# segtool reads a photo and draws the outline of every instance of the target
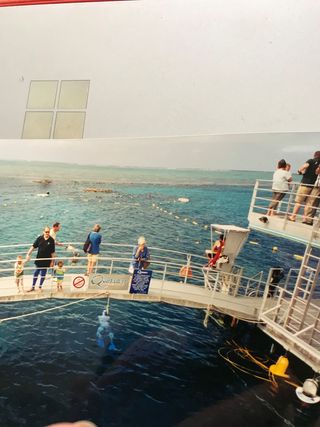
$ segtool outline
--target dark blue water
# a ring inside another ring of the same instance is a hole
[[[240,324],[236,329],[230,328],[228,318],[223,325],[212,321],[207,328],[203,327],[204,313],[200,310],[157,304],[111,301],[110,310],[112,328],[117,351],[99,348],[96,342],[97,317],[105,306],[105,301],[87,301],[56,311],[1,324],[0,417],[2,427],[20,426],[41,427],[53,422],[89,419],[100,427],[121,426],[236,426],[317,426],[320,422],[318,407],[305,408],[301,406],[291,385],[280,383],[278,391],[262,380],[233,369],[217,352],[222,348],[232,359],[232,340],[255,351],[257,356],[268,354],[272,342],[253,325]],[[122,170],[92,169],[82,180],[77,167],[49,169],[29,168],[24,177],[22,165],[6,165],[14,177],[19,169],[20,177],[7,179],[8,171],[0,179],[1,244],[31,243],[44,226],[59,220],[63,226],[58,238],[62,241],[84,241],[87,232],[95,222],[101,222],[104,242],[133,244],[141,233],[145,235],[149,245],[201,254],[209,246],[210,234],[206,226],[211,223],[230,223],[247,226],[246,217],[252,190],[253,173],[215,173],[214,183],[203,183],[205,172],[159,172],[132,170],[131,175],[126,172],[126,183],[121,183]],[[251,274],[278,264],[287,269],[300,265],[291,255],[303,252],[303,246],[252,233],[238,261]],[[36,303],[1,304],[1,318],[56,306],[62,302],[48,301]],[[290,356],[290,372],[296,382],[311,375],[311,371]],[[36,178],[50,177],[54,181],[48,186],[32,182],[29,172],[36,170]],[[88,193],[82,190],[88,187],[111,188],[113,193]],[[190,204],[177,203],[177,197],[190,197]],[[36,194],[50,190],[50,196],[44,199]],[[277,347],[273,359],[282,353]],[[272,252],[272,246],[278,246],[279,252]],[[157,206],[174,214],[161,212]],[[209,172],[205,180],[211,180]],[[253,246],[250,241],[260,243]]]

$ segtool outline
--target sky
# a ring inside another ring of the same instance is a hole
[[[0,159],[49,160],[76,163],[181,168],[273,170],[278,160],[283,157],[297,168],[320,147],[320,79],[320,2],[316,0],[141,0],[129,2],[4,8],[0,10],[0,46],[4,59],[0,72],[0,90],[2,97],[0,108]],[[33,78],[74,78],[74,65],[91,83],[84,141],[18,141],[12,135],[21,133],[25,107],[25,97],[20,98],[20,87],[27,95],[27,84]],[[11,120],[19,107],[21,109],[16,120]]]

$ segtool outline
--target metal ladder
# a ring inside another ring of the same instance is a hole
[[[320,236],[320,221],[318,218],[313,227],[311,238],[307,246],[290,302],[287,310],[287,314],[282,326],[289,332],[311,345],[320,348],[320,336],[319,332],[320,324],[320,310],[313,306],[312,301],[315,293],[319,287],[320,259],[320,248],[313,244],[314,240],[318,240]]]

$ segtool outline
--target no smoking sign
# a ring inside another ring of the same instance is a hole
[[[84,287],[86,283],[85,278],[82,276],[75,276],[72,281],[72,286],[77,289],[80,289]]]

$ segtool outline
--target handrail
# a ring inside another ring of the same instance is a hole
[[[205,256],[155,247],[150,247],[151,257],[151,268],[155,277],[159,277],[168,278],[174,281],[199,286],[204,286],[203,266],[207,259]],[[226,292],[226,283],[229,290],[229,294],[233,296],[256,296],[261,295],[261,290],[265,285],[262,281],[261,271],[252,277],[247,277],[243,275],[243,269],[238,266],[234,266],[232,273],[221,273],[218,283],[218,287],[215,292],[221,291]],[[128,268],[132,258],[132,245],[117,243],[104,243],[96,266],[96,271],[110,271],[115,272],[128,273]],[[55,262],[62,259],[66,265],[67,272],[82,271],[86,268],[87,258],[85,252],[76,258],[77,264],[73,264],[74,256],[57,246]],[[10,249],[15,248],[22,248],[31,245],[27,244],[18,245],[0,245],[0,276],[7,276],[13,274],[15,259],[3,259],[6,254],[15,255]],[[192,268],[192,277],[184,276],[181,277],[180,270],[182,266],[187,266]],[[34,255],[25,266],[25,272],[32,272],[35,267],[31,264],[37,259]],[[215,272],[211,271],[204,275],[206,280],[211,280]],[[76,248],[80,246],[80,242],[70,242],[69,244]],[[46,260],[51,260],[51,258],[46,258]]]
[[[272,188],[273,180],[257,180],[254,188],[253,195],[251,201],[249,215],[254,212],[262,214],[266,214],[269,205],[273,198],[273,193]],[[289,196],[280,201],[278,206],[277,213],[284,216],[285,221],[286,221],[292,210],[295,204],[295,197],[299,188],[300,184],[299,182],[290,182],[288,191],[285,192]],[[320,207],[314,207],[315,217],[319,217],[320,213]],[[297,213],[297,219],[302,218],[303,214]],[[305,186],[313,187],[313,185],[303,184]],[[271,197],[267,197],[269,193]]]
[[[294,291],[290,291],[279,286],[275,286],[275,290],[272,307],[262,308],[260,316],[263,320],[267,320],[276,323],[277,327],[290,333],[292,337],[297,337],[302,341],[320,351],[320,346],[316,341],[314,337],[315,333],[318,337],[320,333],[320,324],[316,324],[320,316],[320,307],[312,302],[307,303],[304,299],[300,299],[294,300]],[[308,333],[311,329],[313,332],[311,335]],[[297,321],[294,314],[298,314]],[[303,319],[301,313],[305,315]],[[304,312],[307,307],[308,311]],[[294,305],[291,301],[295,301]],[[303,325],[302,329],[299,327]]]

